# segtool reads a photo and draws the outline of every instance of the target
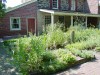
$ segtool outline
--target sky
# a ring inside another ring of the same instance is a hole
[[[7,0],[6,6],[9,7],[13,7],[18,5],[21,4],[21,0]]]

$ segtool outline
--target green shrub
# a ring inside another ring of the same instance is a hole
[[[87,48],[87,46],[85,42],[77,42],[75,43],[66,45],[65,47],[70,50],[73,49],[83,50]]]
[[[83,50],[74,49],[70,50],[74,55],[79,56],[83,58],[89,59],[87,58],[91,59],[89,58],[94,58],[94,56],[93,51]]]
[[[37,37],[40,39],[43,44],[46,50],[47,46],[46,47],[47,39],[47,35],[45,34]]]
[[[17,39],[15,46],[11,46],[13,47],[11,48],[12,54],[10,51],[12,58],[13,56],[13,60],[12,64],[15,65],[16,69],[17,67],[19,71],[25,75],[28,75],[29,73],[36,74],[42,73],[45,74],[50,74],[64,69],[68,67],[66,66],[69,66],[69,64],[74,63],[76,61],[76,57],[69,51],[60,49],[55,51],[45,51],[44,40],[47,38],[43,39],[41,39],[45,36],[35,37],[37,36],[32,36],[28,38],[21,38]],[[12,42],[12,44],[14,43],[16,42]]]
[[[26,38],[22,38],[18,39],[18,40],[16,45],[17,46],[12,48],[13,54],[12,52],[13,62],[12,61],[13,65],[15,65],[19,70],[19,71],[25,75],[26,75],[30,72],[39,72],[39,68],[40,64],[42,61],[41,54],[42,56],[42,54],[45,50],[45,49],[41,41],[41,40],[34,36],[35,37]]]
[[[66,37],[64,33],[59,29],[56,30],[47,34],[47,38],[48,36],[46,43],[47,47],[53,48],[52,47],[56,48],[58,45],[63,46],[66,41]]]
[[[42,54],[43,61],[46,62],[51,61],[56,59],[56,56],[51,53],[53,52],[47,51],[46,52]]]
[[[70,40],[70,33],[73,31],[75,31],[75,40],[74,38],[75,42],[77,42],[86,41],[92,37],[92,36],[96,36],[100,35],[100,30],[91,28],[87,29],[84,29],[79,26],[72,26],[74,27],[70,27],[68,31],[66,33],[69,37],[69,42]]]
[[[74,48],[80,50],[91,49],[95,49],[95,47],[99,47],[100,45],[100,35],[98,34],[93,34],[95,35],[91,35],[91,37],[89,37],[86,41],[82,41],[71,44],[66,45],[66,48],[69,49],[73,49]]]
[[[10,40],[6,40],[2,43],[4,43],[4,46],[10,46],[12,42],[13,43],[17,41],[17,39],[12,39]]]
[[[95,49],[96,51],[100,51],[100,47],[96,47]]]
[[[54,55],[56,55],[59,61],[62,61],[68,64],[69,63],[71,63],[75,61],[76,59],[75,60],[76,57],[68,50],[64,49],[60,49],[55,51],[54,50]]]
[[[66,31],[65,26],[63,23],[60,23],[58,22],[54,24],[53,27],[53,31],[52,29],[52,25],[48,25],[46,28],[46,33],[50,33],[51,32],[59,29],[63,31]]]
[[[12,53],[10,52],[13,58],[13,62],[12,62],[19,70],[21,72],[25,75],[30,74],[28,73],[33,73],[35,75],[39,73],[43,73],[43,74],[47,75],[51,73],[58,72],[56,71],[62,70],[66,68],[71,64],[73,64],[76,60],[76,56],[79,56],[83,58],[92,58],[94,57],[93,52],[85,50],[88,49],[94,49],[96,47],[100,47],[100,30],[96,29],[85,29],[87,30],[82,29],[78,30],[79,28],[74,29],[75,30],[75,43],[71,44],[69,44],[70,42],[70,33],[73,29],[71,30],[68,30],[65,34],[59,27],[57,28],[55,27],[56,29],[43,35],[37,37],[32,35],[30,35],[30,37],[26,38],[28,37],[16,39],[6,41],[3,43],[11,49]],[[67,48],[65,49],[60,49],[52,51],[48,51],[48,48],[53,49],[61,47],[62,47],[64,46]],[[66,47],[65,45],[66,43]]]
[[[45,57],[45,59],[42,64],[42,72],[46,74],[50,74],[54,72],[56,72],[62,70],[63,70],[69,66],[69,64],[71,64],[75,62],[76,61],[76,57],[69,51],[61,49],[57,50],[55,50],[51,52],[48,53],[48,50],[47,52],[44,57]],[[46,61],[45,62],[45,60],[46,60]]]
[[[94,58],[93,51],[90,51],[84,50],[82,51],[80,56],[87,59],[90,58]]]

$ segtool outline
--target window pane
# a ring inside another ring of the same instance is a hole
[[[17,23],[17,19],[13,19],[13,23]]]
[[[52,23],[51,22],[51,16],[45,16],[45,25]]]
[[[20,23],[20,18],[12,18],[11,21],[12,29],[17,29],[21,27],[19,27]]]
[[[12,28],[19,28],[19,24],[14,24],[13,23]]]
[[[52,2],[53,6],[53,8],[57,8],[58,2],[58,0],[53,0],[53,4]]]

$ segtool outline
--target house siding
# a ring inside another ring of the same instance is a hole
[[[38,0],[38,8],[41,9],[52,9],[52,0]],[[68,5],[69,1],[70,0],[58,0],[58,7],[59,5],[58,10],[68,10],[69,8],[69,3]]]
[[[70,6],[69,1],[69,0],[61,0],[61,10],[69,10],[69,4]]]
[[[76,12],[90,13],[93,14],[98,14],[98,0],[76,0]],[[72,11],[70,10],[71,6],[71,0],[58,0],[59,5],[58,3],[59,7],[59,8],[55,10],[69,11]],[[41,9],[52,9],[52,0],[38,0],[38,8]]]
[[[37,0],[38,2],[38,8],[41,9],[50,9],[50,0]]]
[[[71,5],[71,0],[58,0],[58,4],[59,6],[58,10],[66,11],[70,11]],[[38,0],[38,8],[41,9],[52,9],[52,0]],[[76,7],[77,9],[75,10],[82,12],[83,12],[84,4],[84,0],[76,0],[76,5],[77,3]]]
[[[27,21],[26,21],[28,17],[36,18],[37,20],[37,2],[33,2],[33,3],[27,5],[20,8],[14,10],[7,13],[3,19],[1,20],[0,21],[2,21],[0,24],[0,37],[6,36],[17,35],[21,34],[22,35],[26,35],[27,33]],[[10,28],[10,17],[20,17],[21,21],[21,30],[20,30],[16,31],[18,30],[14,31],[11,31]]]
[[[96,14],[100,13],[100,9],[99,11],[100,7],[98,5],[98,0],[76,0],[76,9],[75,11],[71,11],[71,0],[58,0],[58,9],[52,9],[52,0],[37,0],[37,1],[24,6],[11,11],[7,13],[3,19],[0,19],[0,37],[4,36],[15,35],[19,35],[19,34],[23,35],[27,34],[27,18],[32,17],[30,18],[35,18],[36,22],[36,27],[38,31],[38,33],[41,33],[43,28],[43,25],[45,25],[44,20],[45,14],[47,13],[43,13],[37,10],[40,9],[45,9],[63,11],[79,12],[92,14]],[[21,30],[15,31],[11,31],[10,28],[10,17],[20,17],[21,21]]]
[[[84,12],[84,0],[77,0],[77,11],[80,12]]]

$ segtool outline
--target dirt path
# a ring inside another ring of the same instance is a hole
[[[96,53],[95,56],[96,56],[96,60],[94,60],[90,62],[85,63],[78,66],[72,68],[66,71],[62,72],[58,74],[55,75],[100,75],[100,53]]]

